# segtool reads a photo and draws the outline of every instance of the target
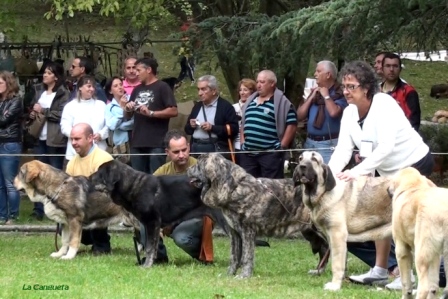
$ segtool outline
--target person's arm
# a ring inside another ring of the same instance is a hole
[[[195,130],[190,123],[191,118],[192,119],[196,119],[199,110],[202,104],[203,103],[196,103],[188,117],[187,121],[185,125],[184,130],[187,135],[193,135],[193,134]]]
[[[350,121],[352,114],[350,110],[346,110],[343,114],[341,121],[341,126],[339,134],[338,142],[328,164],[329,167],[334,175],[340,173],[349,162],[351,158],[353,151],[355,145],[351,136],[350,127],[354,124]]]
[[[4,128],[15,122],[18,119],[22,117],[23,113],[23,106],[22,99],[17,96],[12,99],[12,102],[7,109],[7,110],[2,111],[0,115],[0,128]]]
[[[315,88],[304,102],[297,110],[297,115],[298,121],[302,121],[306,119],[308,116],[309,110],[312,104],[313,100],[316,95],[318,91],[318,88]]]
[[[129,131],[133,129],[134,127],[134,118],[130,118],[132,119],[123,122],[119,125],[118,129],[125,131]]]
[[[72,104],[71,106],[69,102],[64,108],[61,117],[60,125],[61,127],[61,131],[65,136],[70,137],[70,133],[73,126],[73,116],[71,112],[73,112],[71,110],[73,109]]]
[[[137,112],[150,118],[154,118],[167,119],[178,116],[178,111],[177,106],[168,107],[162,110],[158,111],[153,111],[152,110],[153,114],[145,105],[137,110]]]
[[[123,110],[119,107],[115,105],[111,104],[107,104],[105,110],[105,123],[108,128],[113,131],[117,129],[121,124],[123,120]]]
[[[222,105],[221,109],[225,109],[223,112],[223,116],[220,120],[218,124],[212,125],[211,129],[210,131],[215,134],[219,137],[223,138],[234,137],[238,135],[239,126],[238,122],[238,118],[234,108],[230,103],[226,102],[222,102]],[[226,126],[228,123],[230,126],[231,132],[231,136],[228,136]],[[220,113],[218,108],[216,113]],[[221,99],[221,101],[225,101],[227,100]],[[216,121],[216,115],[215,118]]]
[[[420,106],[418,93],[414,90],[410,92],[409,92],[406,97],[406,103],[411,112],[411,113],[408,119],[412,127],[418,132],[420,126],[421,118],[421,110]]]
[[[101,128],[98,132],[94,132],[99,134],[101,138],[101,140],[106,140],[109,134],[109,129],[106,124],[105,121],[105,115],[106,105],[102,102],[97,102],[98,108],[97,107],[98,112],[97,116],[99,121],[103,120],[101,123],[102,127]]]
[[[286,128],[281,141],[281,147],[285,149],[290,148],[292,144],[296,134],[297,128],[297,123],[298,123],[296,111],[295,112],[294,107],[291,103],[289,110],[287,114],[286,124]]]

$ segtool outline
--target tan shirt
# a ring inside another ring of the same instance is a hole
[[[76,176],[80,175],[88,177],[97,171],[100,166],[105,163],[113,160],[113,157],[108,153],[95,145],[94,149],[85,157],[81,157],[77,154],[67,163],[66,173],[72,176]]]
[[[188,166],[184,171],[180,172],[177,171],[173,162],[172,161],[165,164],[158,168],[153,174],[154,175],[173,175],[182,174],[186,173],[186,169],[191,166],[196,164],[197,162],[197,160],[195,158],[191,157],[189,157],[188,162]]]

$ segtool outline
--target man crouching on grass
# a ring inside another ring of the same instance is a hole
[[[96,146],[94,142],[94,133],[92,127],[88,124],[84,123],[80,123],[72,127],[70,135],[71,143],[76,153],[75,157],[68,162],[66,169],[67,174],[74,176],[84,176],[88,177],[97,171],[100,166],[105,163],[113,160],[113,158],[110,154]],[[101,229],[83,230],[82,233],[81,243],[85,245],[92,245],[92,253],[95,255],[108,254],[111,252],[110,239],[107,228],[99,228]]]

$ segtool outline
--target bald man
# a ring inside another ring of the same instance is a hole
[[[66,170],[67,173],[72,176],[77,176],[81,175],[87,177],[96,172],[103,163],[113,160],[113,158],[110,154],[96,146],[94,142],[94,135],[92,127],[89,124],[81,123],[74,126],[71,131],[70,136],[71,143],[76,153],[75,157],[68,162]],[[92,245],[92,252],[94,255],[107,254],[111,252],[110,239],[106,227],[105,229],[83,230],[82,234],[81,243],[87,245]]]
[[[282,150],[291,148],[295,135],[297,127],[297,115],[294,106],[287,98],[282,91],[276,88],[277,80],[276,76],[271,70],[262,70],[257,77],[257,91],[249,97],[241,111],[242,115],[241,124],[241,147],[242,151],[249,151],[249,153],[240,154],[240,166],[244,168],[247,172],[256,177],[277,178],[284,178],[284,167],[285,151],[272,151],[275,150]]]

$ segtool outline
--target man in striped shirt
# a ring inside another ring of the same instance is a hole
[[[257,77],[257,91],[249,97],[242,109],[241,138],[241,147],[242,151],[248,151],[251,153],[243,153],[240,157],[240,164],[247,172],[256,177],[277,178],[284,178],[284,165],[285,153],[282,151],[272,151],[291,148],[295,135],[297,127],[297,115],[294,107],[281,90],[276,88],[277,79],[275,74],[269,70],[262,70]]]

